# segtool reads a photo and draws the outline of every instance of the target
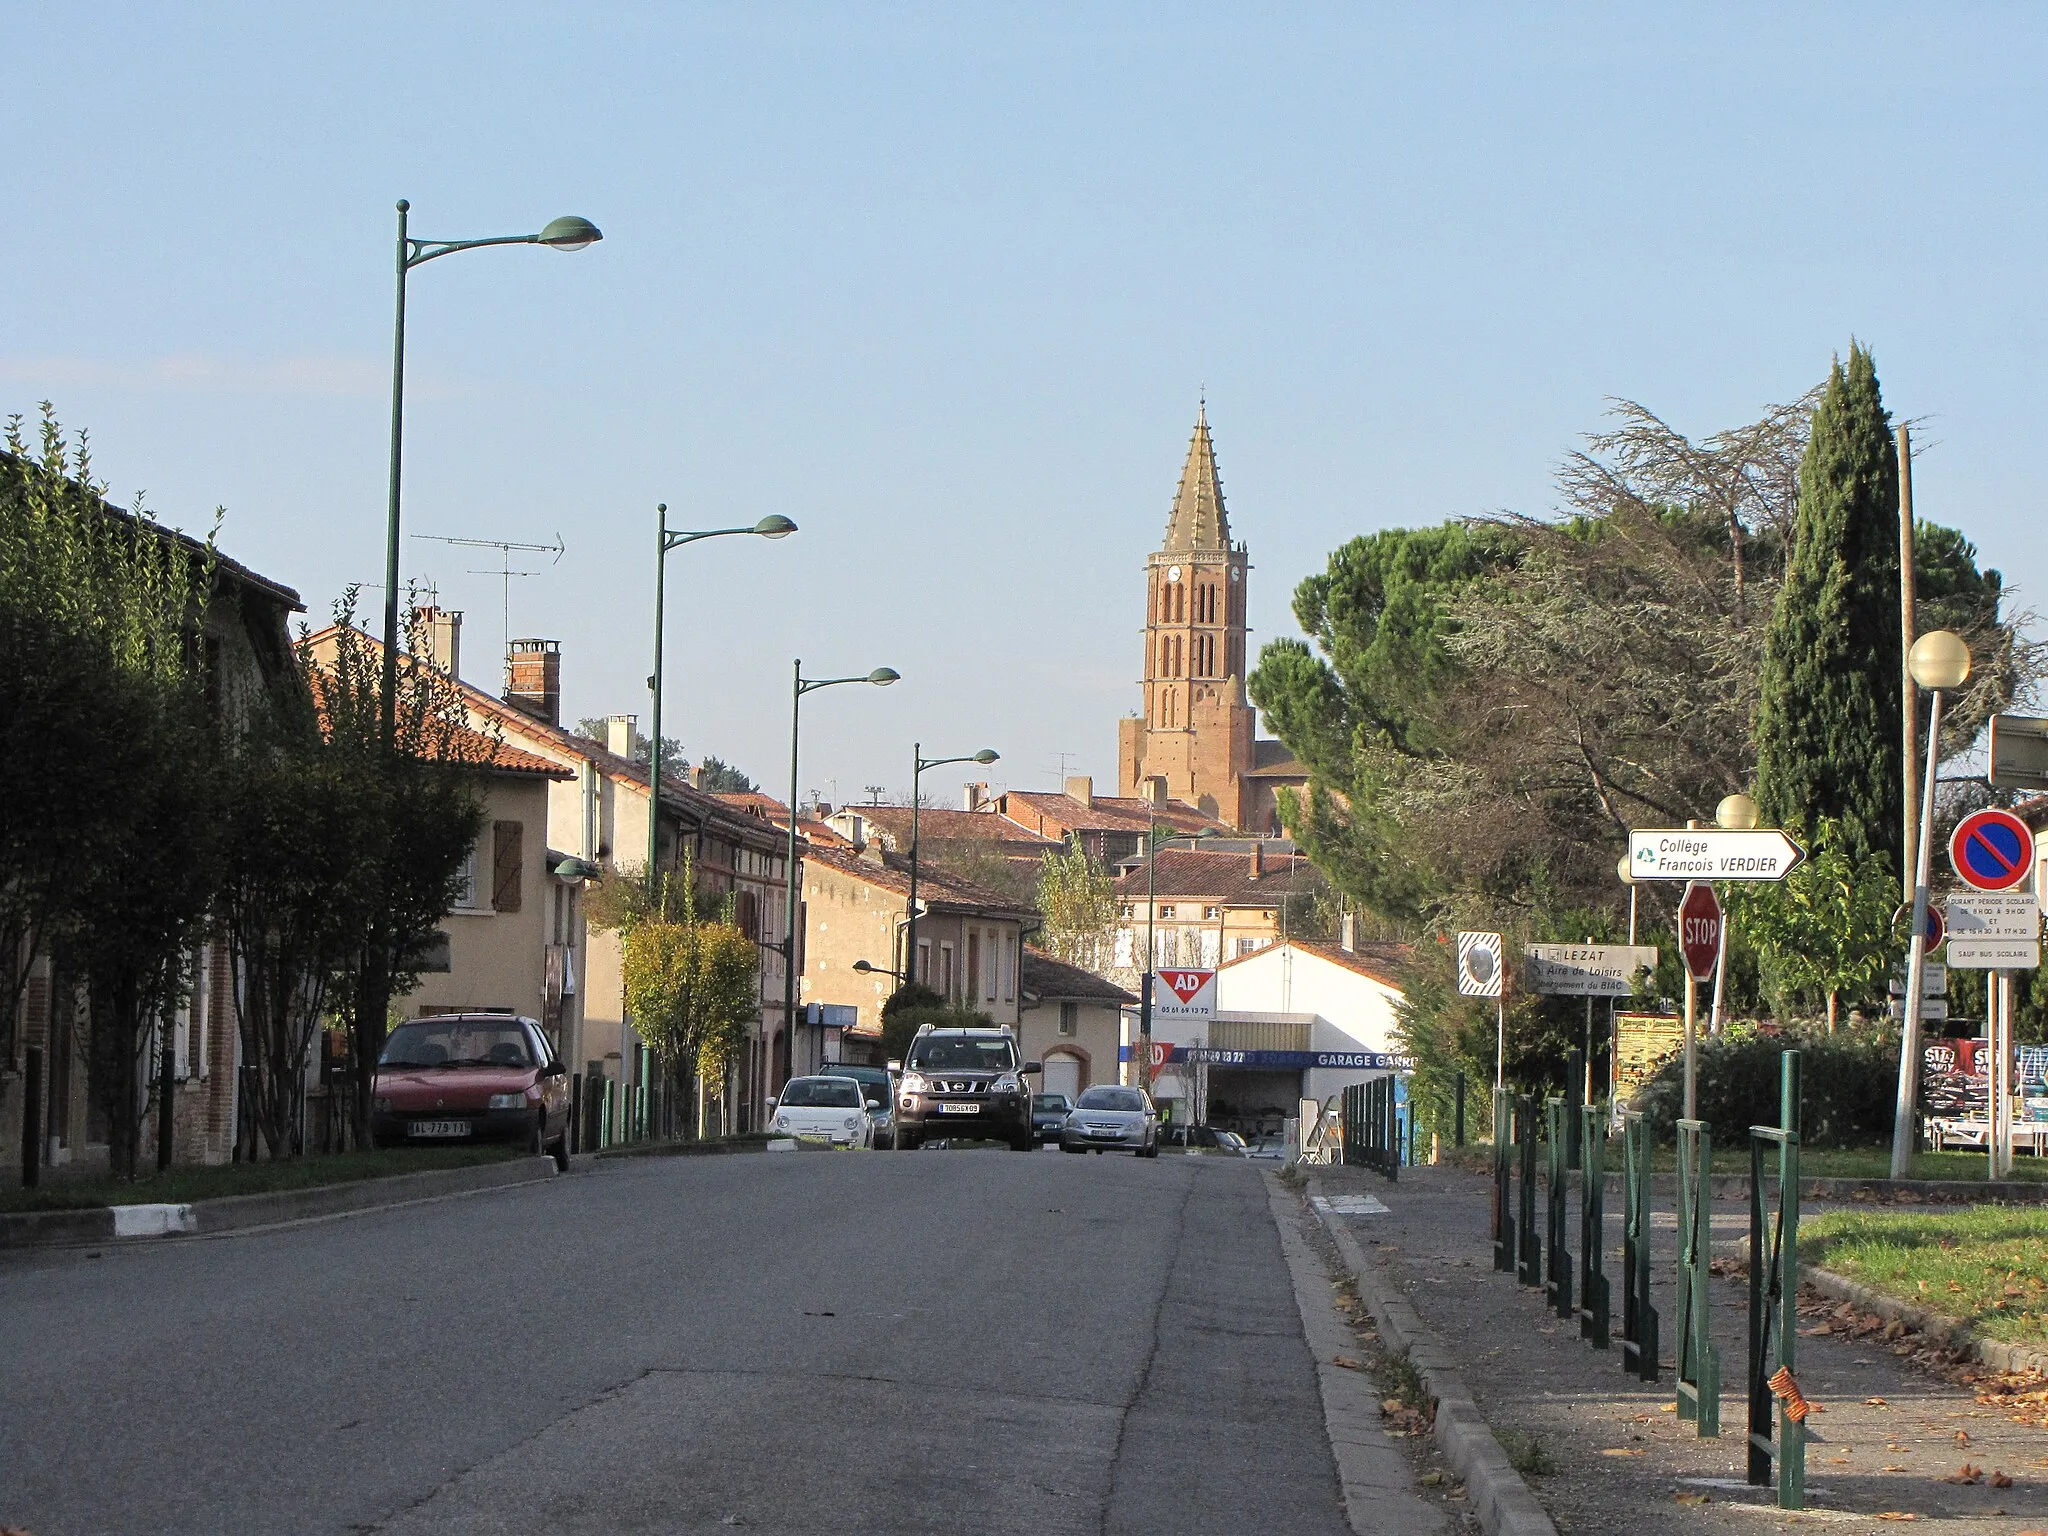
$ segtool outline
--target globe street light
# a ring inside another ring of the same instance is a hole
[[[793,663],[794,683],[792,701],[790,792],[786,860],[786,886],[782,949],[785,973],[784,1000],[784,1024],[787,1041],[787,1067],[785,1078],[796,1075],[795,1047],[799,932],[797,885],[797,848],[798,748],[801,700],[809,692],[833,686],[862,682],[877,686],[889,686],[901,676],[890,667],[879,667],[864,675],[823,679],[804,679],[801,670],[801,659]]]
[[[603,238],[600,230],[587,220],[573,215],[554,219],[537,234],[452,241],[421,240],[408,235],[409,201],[401,199],[396,205],[398,216],[393,380],[388,475],[386,572],[382,668],[381,731],[386,751],[395,751],[401,501],[401,481],[407,277],[412,268],[455,252],[500,245],[537,244],[564,251],[579,251]]]
[[[650,795],[646,878],[650,895],[657,890],[659,785],[662,753],[663,647],[665,591],[665,556],[672,550],[703,539],[737,535],[754,535],[778,540],[798,530],[796,523],[780,515],[768,515],[753,525],[692,532],[670,531],[666,523],[666,503],[658,505],[657,582],[654,628],[654,670],[648,681],[652,696],[651,716]]]
[[[1921,987],[1925,964],[1927,912],[1929,903],[1930,847],[1943,694],[1962,685],[1971,673],[1971,657],[1967,644],[1952,631],[1932,631],[1916,639],[1908,654],[1908,669],[1915,683],[1930,694],[1926,765],[1916,851],[1913,908],[1890,1171],[1893,1180],[1906,1178],[1915,1141],[1914,1114],[1922,1017]]]
[[[1633,875],[1629,858],[1624,854],[1617,862],[1616,873],[1629,891],[1629,943],[1631,947],[1635,946],[1637,938],[1637,883]]]
[[[1760,819],[1760,810],[1756,801],[1747,794],[1738,792],[1725,797],[1716,805],[1715,820],[1718,827],[1731,830],[1751,830],[1758,826]]]
[[[970,755],[932,759],[923,758],[920,743],[914,743],[914,758],[909,888],[906,929],[906,949],[904,973],[898,980],[905,985],[917,977],[918,970],[916,946],[920,792],[921,772],[928,768],[966,762],[985,765],[999,760],[999,753],[986,748]]]
[[[903,979],[903,973],[886,967],[877,966],[863,959],[853,962],[851,969],[859,974],[883,974],[896,978],[900,983]]]

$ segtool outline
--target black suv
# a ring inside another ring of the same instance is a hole
[[[1023,1078],[1041,1071],[1039,1062],[1020,1062],[1015,1036],[1007,1029],[939,1029],[927,1024],[919,1030],[905,1058],[896,1101],[896,1146],[903,1150],[915,1150],[927,1139],[1001,1140],[1017,1151],[1032,1151],[1036,1144],[1031,1111],[1031,1095]]]

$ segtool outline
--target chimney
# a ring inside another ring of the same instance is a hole
[[[1163,775],[1152,775],[1143,780],[1144,798],[1155,807],[1164,807],[1168,801],[1167,788],[1167,778]]]
[[[1340,946],[1346,953],[1355,953],[1357,942],[1357,920],[1356,913],[1348,910],[1342,914],[1340,922]]]
[[[462,612],[439,609],[435,606],[424,606],[414,609],[415,621],[422,631],[428,662],[437,670],[453,678],[459,678],[459,649]]]
[[[1089,808],[1093,807],[1092,776],[1072,776],[1064,780],[1064,792],[1070,798]]]
[[[1249,857],[1248,878],[1253,881],[1263,878],[1263,842],[1254,839]]]
[[[523,712],[552,726],[559,725],[560,689],[560,643],[554,640],[536,639],[517,639],[507,643],[505,701]]]
[[[963,809],[968,812],[979,812],[989,808],[988,785],[985,781],[969,783],[964,786]]]
[[[708,777],[707,770],[701,763],[688,768],[686,777],[689,784],[693,789],[705,790],[707,786],[706,782]]]
[[[612,754],[631,760],[634,755],[634,738],[637,733],[637,715],[626,714],[605,717],[605,746]]]

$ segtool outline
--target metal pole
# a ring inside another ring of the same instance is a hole
[[[42,1115],[44,1104],[44,1053],[41,1047],[29,1047],[26,1052],[22,1122],[22,1187],[34,1188],[39,1185],[44,1146]]]
[[[1638,888],[1632,881],[1629,887],[1629,943],[1632,948],[1637,942]]]
[[[2014,1039],[2015,972],[2001,971],[1996,974],[1998,1005],[1995,1016],[1993,1058],[1987,1078],[1992,1095],[1991,1131],[1993,1146],[1992,1177],[2002,1179],[2011,1176],[2013,1166],[2010,1070]]]
[[[909,892],[906,921],[906,956],[902,968],[912,980],[918,979],[919,971],[917,952],[917,917],[918,854],[920,785],[922,768],[921,743],[914,742],[913,751],[914,764],[913,775]]]
[[[1148,877],[1148,900],[1145,966],[1141,981],[1141,1004],[1139,1029],[1133,1052],[1134,1085],[1142,1090],[1149,1090],[1152,1048],[1151,1039],[1152,1008],[1155,985],[1156,948],[1156,857],[1157,853],[1155,809],[1148,800],[1148,824],[1146,838]]]
[[[1902,422],[1897,429],[1900,531],[1901,663],[1903,749],[1902,758],[1904,836],[1901,846],[1901,877],[1904,901],[1913,901],[1914,883],[1906,862],[1917,843],[1918,812],[1916,776],[1918,764],[1917,738],[1917,687],[1911,675],[1909,657],[1916,638],[1916,591],[1915,540],[1909,427]]]
[[[163,1028],[159,1066],[158,1107],[157,1172],[164,1172],[171,1166],[174,1152],[175,1047],[168,1025]]]
[[[1915,1142],[1915,1106],[1922,1011],[1921,987],[1923,983],[1931,853],[1930,844],[1942,699],[1941,690],[1932,690],[1927,735],[1927,757],[1918,830],[1905,1014],[1902,1031],[1890,1175],[1894,1180],[1906,1178]]]
[[[1686,971],[1684,1025],[1684,1066],[1683,1119],[1696,1121],[1696,1019],[1697,983],[1688,964]]]
[[[658,505],[657,574],[654,621],[654,659],[650,686],[652,694],[649,775],[650,798],[646,879],[651,896],[657,892],[659,782],[662,763],[662,702],[665,590],[665,559],[668,548],[665,502]]]
[[[791,727],[789,825],[786,853],[786,876],[784,940],[785,977],[783,1017],[787,1051],[787,1064],[784,1081],[796,1075],[796,1010],[797,987],[796,969],[798,941],[797,914],[797,838],[798,746],[800,706],[803,691],[800,658],[793,663],[792,720]]]
[[[1496,1090],[1504,1088],[1505,1034],[1505,1010],[1504,997],[1497,1001],[1497,1043]]]
[[[1724,1026],[1724,1005],[1725,983],[1728,955],[1728,943],[1731,921],[1724,904],[1717,950],[1717,957],[1714,988],[1710,1019],[1709,1033],[1717,1037],[1722,1033]],[[1719,894],[1717,889],[1715,893],[1718,901]]]
[[[387,751],[395,750],[396,734],[395,704],[399,626],[399,596],[402,444],[409,201],[402,199],[397,202],[396,286],[387,500],[387,536],[380,719],[382,741]]]

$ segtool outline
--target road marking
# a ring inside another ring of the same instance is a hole
[[[1327,1214],[1345,1216],[1359,1216],[1389,1213],[1389,1208],[1374,1195],[1361,1195],[1311,1196],[1314,1207]]]

